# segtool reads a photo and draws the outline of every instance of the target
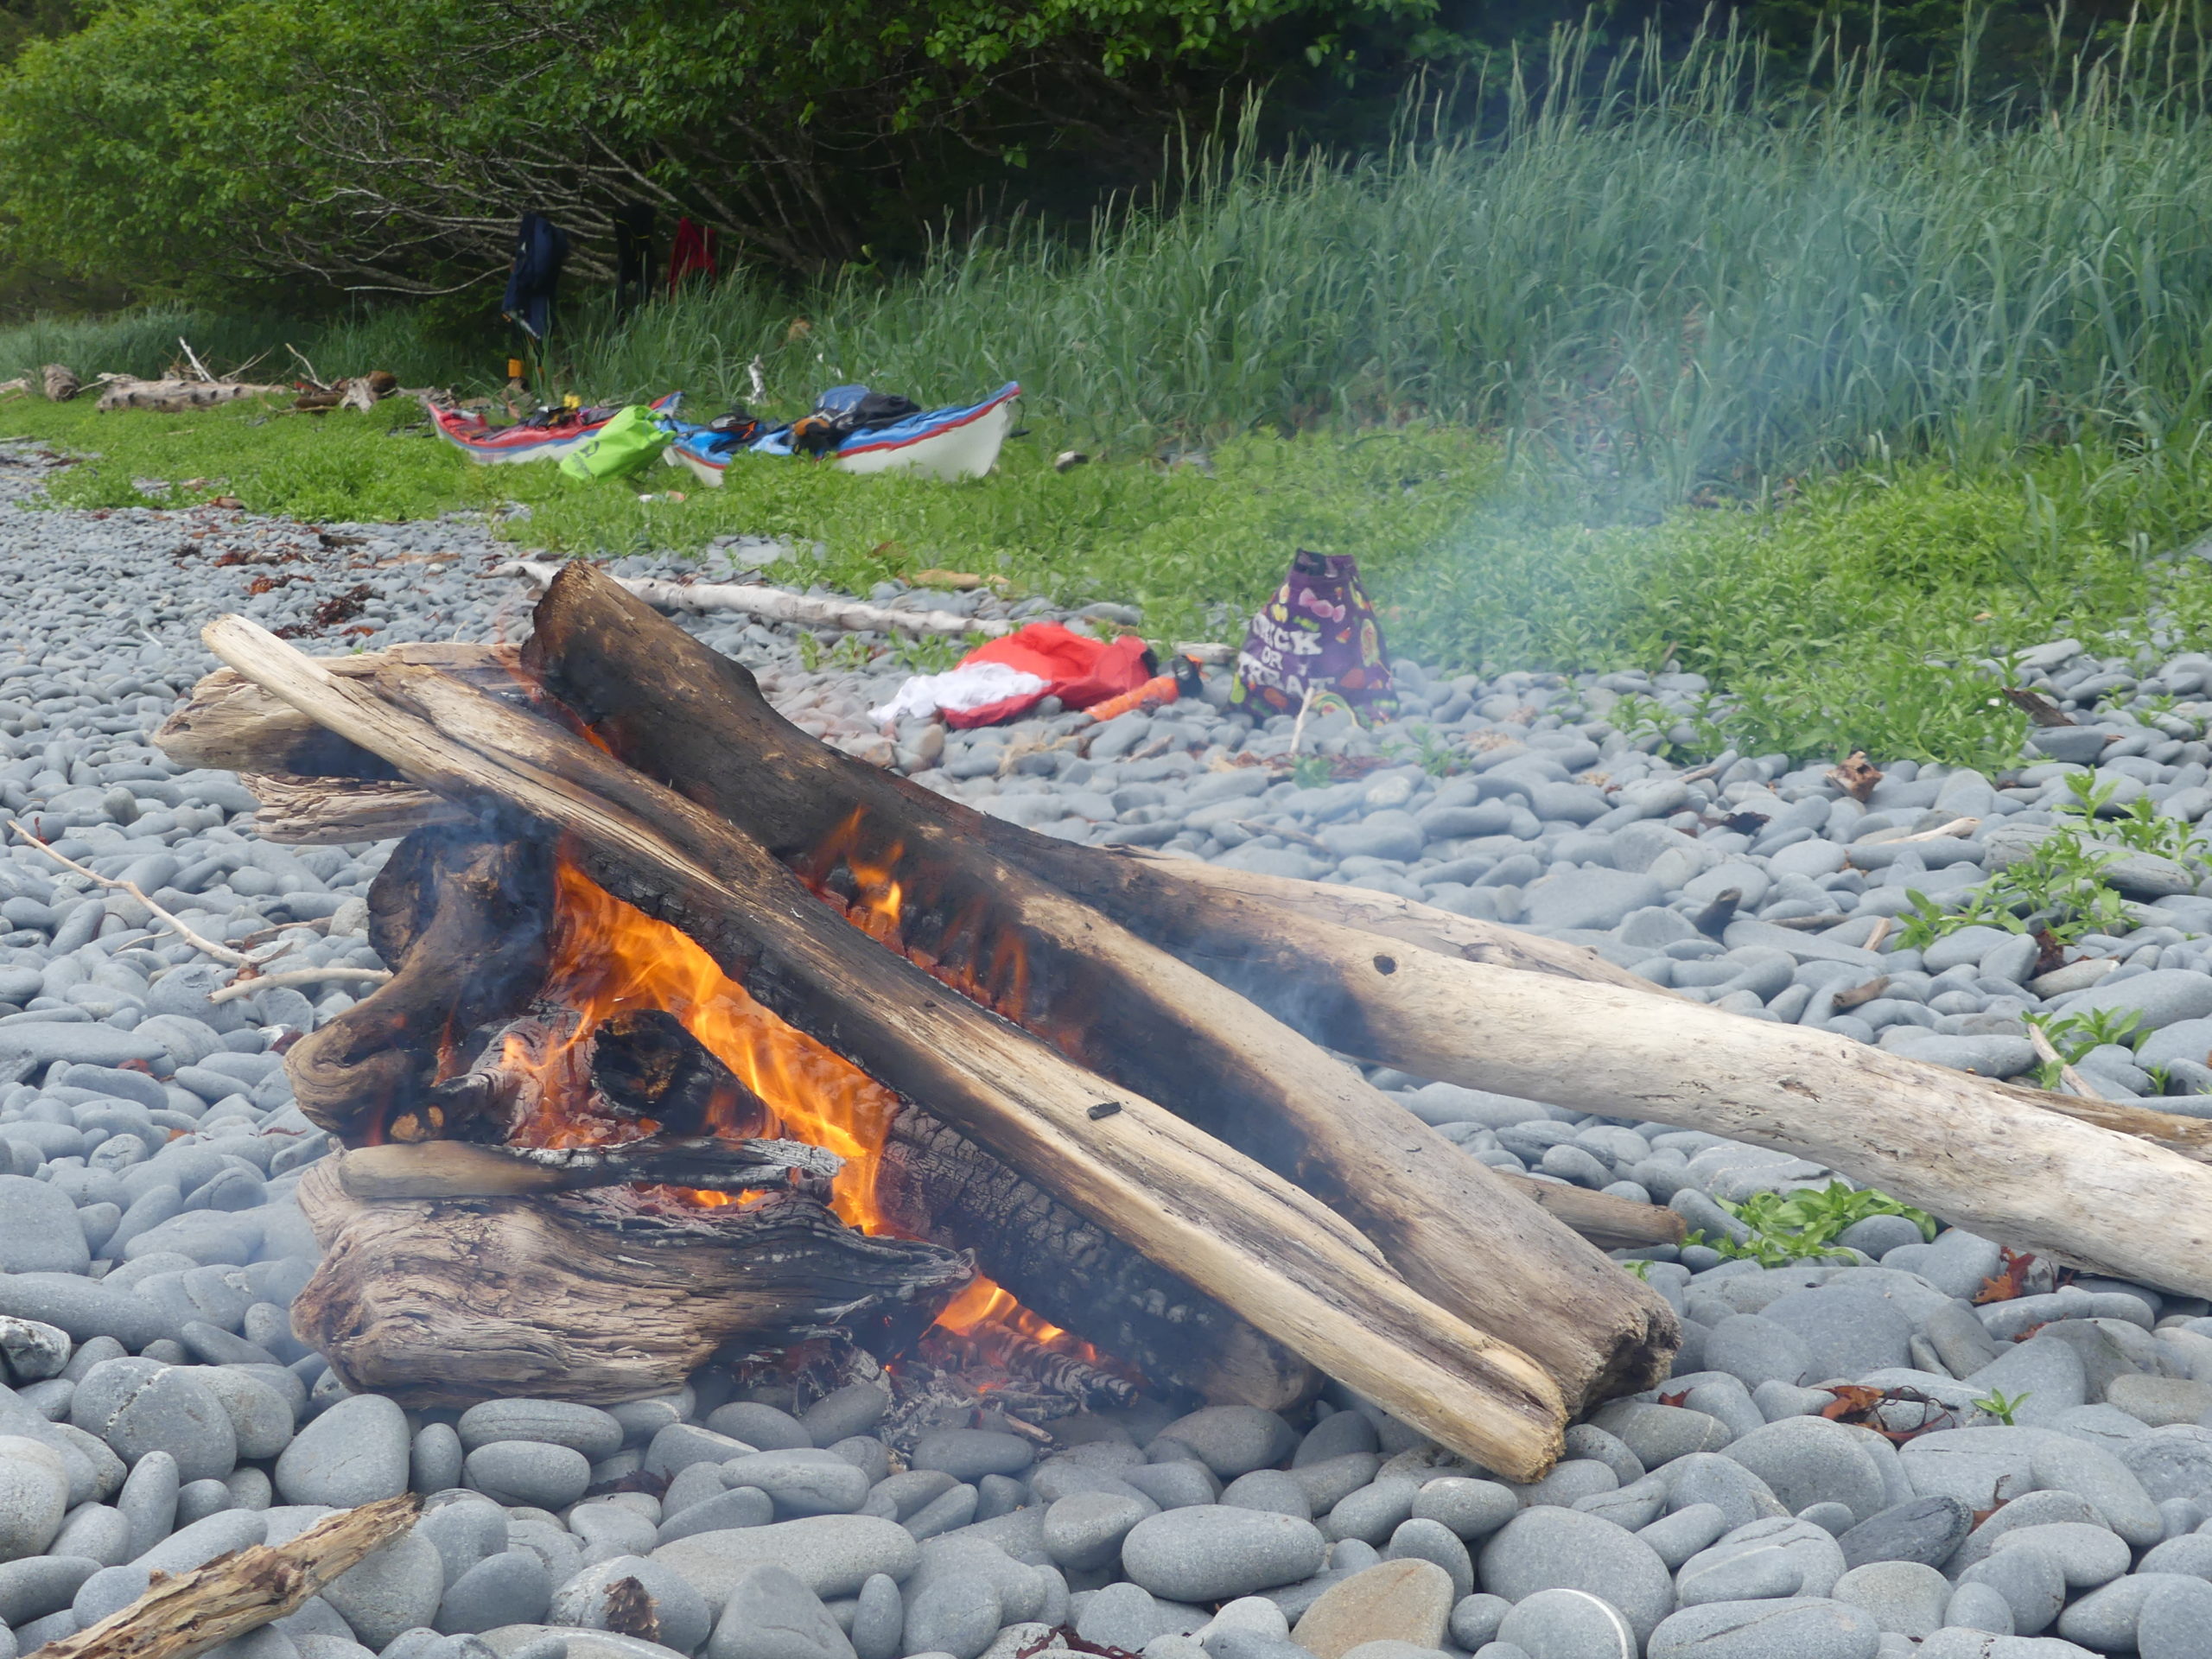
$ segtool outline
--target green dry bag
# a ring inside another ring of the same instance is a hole
[[[583,480],[627,476],[649,463],[670,444],[671,436],[658,427],[654,411],[645,405],[631,405],[621,410],[587,441],[561,461],[561,470],[571,476]]]

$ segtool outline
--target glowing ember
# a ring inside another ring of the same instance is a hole
[[[880,863],[870,859],[859,847],[863,815],[857,808],[810,859],[810,882],[817,894],[839,909],[850,923],[966,997],[1014,1022],[1037,1029],[1038,1020],[1029,1008],[1029,966],[1023,940],[1013,930],[992,930],[982,899],[965,905],[939,932],[932,952],[902,937],[906,893],[892,870],[904,849],[895,842]],[[839,867],[849,874],[852,888],[849,898],[830,884]],[[1074,1052],[1074,1045],[1061,1042],[1063,1051]]]
[[[688,936],[617,899],[564,860],[556,871],[552,959],[542,995],[579,1014],[573,1029],[544,1052],[525,1054],[511,1038],[506,1058],[544,1079],[533,1116],[515,1127],[518,1144],[555,1147],[605,1144],[640,1138],[660,1127],[652,1119],[617,1120],[591,1111],[586,1041],[607,1021],[653,1009],[671,1014],[759,1100],[716,1097],[704,1128],[734,1137],[779,1136],[826,1147],[845,1160],[830,1192],[833,1213],[864,1233],[897,1233],[876,1200],[875,1185],[883,1147],[900,1104],[893,1093],[760,1004]],[[1093,1349],[1026,1308],[989,1278],[980,1275],[941,1313],[933,1332],[963,1337],[982,1356],[1022,1338],[1101,1363]],[[893,882],[876,890],[870,912],[885,915],[883,942],[895,945],[901,894]],[[737,1194],[686,1191],[674,1196],[706,1206],[739,1202]]]

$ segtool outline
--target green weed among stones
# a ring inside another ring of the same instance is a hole
[[[1934,1217],[1871,1188],[1853,1188],[1839,1181],[1821,1189],[1803,1189],[1786,1193],[1760,1192],[1740,1202],[1718,1200],[1723,1208],[1751,1230],[1748,1240],[1692,1233],[1686,1243],[1707,1245],[1727,1259],[1753,1260],[1764,1267],[1781,1267],[1796,1262],[1847,1259],[1848,1253],[1836,1248],[1834,1241],[1851,1226],[1874,1215],[1896,1215],[1914,1222],[1926,1240],[1933,1241],[1938,1227]]]

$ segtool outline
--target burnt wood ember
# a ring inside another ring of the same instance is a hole
[[[1523,1351],[1421,1295],[1387,1268],[1374,1244],[1315,1198],[1132,1090],[1108,1083],[842,921],[751,838],[560,726],[429,670],[388,664],[371,689],[335,677],[251,624],[232,617],[209,626],[205,638],[224,660],[335,732],[381,754],[408,779],[455,800],[499,802],[567,839],[580,868],[608,893],[681,931],[763,1006],[897,1094],[944,1118],[1122,1240],[1431,1437],[1516,1478],[1530,1478],[1557,1457],[1567,1409],[1559,1382]],[[1592,1251],[1586,1274],[1571,1264],[1585,1246],[1528,1205],[1514,1228],[1467,1209],[1429,1219],[1459,1255],[1500,1262],[1531,1235],[1555,1230],[1563,1278],[1541,1299],[1556,1319],[1573,1320],[1577,1297],[1592,1310],[1592,1363],[1573,1373],[1577,1398],[1597,1376],[1643,1375],[1666,1360],[1652,1339],[1673,1330],[1663,1302]],[[1650,1306],[1624,1347],[1610,1308]],[[1101,1121],[1088,1108],[1112,1096],[1124,1109]],[[1266,1077],[1279,1062],[1248,1052],[1243,1060]],[[1297,1041],[1264,1020],[1255,1039]],[[1522,1262],[1510,1277],[1545,1284]],[[542,1210],[580,1199],[516,1200]]]
[[[369,892],[370,941],[396,972],[391,982],[294,1045],[285,1059],[300,1108],[309,1119],[350,1143],[440,1139],[450,1132],[445,1105],[431,1098],[442,1053],[479,1028],[512,1017],[534,997],[548,963],[545,920],[550,906],[550,858],[545,846],[510,819],[503,826],[495,819],[485,831],[438,831],[410,838],[387,863]]]

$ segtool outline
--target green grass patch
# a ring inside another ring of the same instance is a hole
[[[479,467],[429,434],[410,403],[315,418],[243,405],[183,416],[109,415],[35,402],[12,404],[0,428],[99,456],[60,475],[54,497],[69,506],[149,505],[134,480],[165,480],[164,506],[234,495],[252,510],[316,520],[416,518],[522,503],[531,513],[500,528],[520,544],[589,556],[702,549],[718,536],[766,534],[820,553],[779,574],[855,590],[931,568],[972,571],[1069,605],[1103,599],[1142,605],[1150,639],[1236,638],[1298,547],[1357,554],[1395,648],[1435,670],[1608,671],[1675,663],[1707,676],[1717,692],[1709,715],[1649,731],[1675,753],[1848,752],[1999,767],[2020,758],[2023,718],[1997,698],[1990,664],[2067,632],[2119,652],[2147,642],[2181,651],[2212,639],[2212,566],[2162,555],[2212,521],[2212,460],[2199,449],[2140,451],[2082,444],[1966,473],[1928,460],[1859,468],[1764,505],[1675,511],[1648,524],[1580,523],[1592,504],[1477,431],[1447,425],[1233,435],[1186,465],[1129,454],[1057,474],[1050,461],[1071,434],[1049,416],[1008,446],[995,476],[957,485],[760,457],[732,467],[721,491],[658,465],[632,480],[582,485],[548,465]],[[1636,707],[1613,711],[1623,729],[1642,733]]]

